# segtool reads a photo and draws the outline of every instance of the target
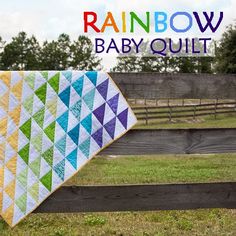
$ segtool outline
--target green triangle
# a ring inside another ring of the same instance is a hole
[[[22,196],[15,200],[16,205],[20,208],[20,210],[24,213],[26,212],[27,200],[27,196],[26,191]]]
[[[42,154],[44,155],[42,155],[46,162],[52,167],[53,165],[53,153],[54,151],[52,146],[51,148],[47,150],[47,151]]]
[[[29,188],[28,187],[28,191],[32,197],[37,203],[38,199],[39,187],[39,182],[37,182],[34,184]]]
[[[58,94],[59,90],[59,85],[60,73],[59,72],[57,73],[51,78],[50,78],[48,82],[57,94]]]
[[[54,142],[55,128],[56,121],[55,123],[55,121],[53,122],[45,129],[44,130],[45,133],[52,142]]]
[[[35,149],[39,152],[41,152],[42,148],[42,140],[43,134],[42,132],[36,135],[37,136],[32,137],[32,141],[31,141]]]
[[[56,99],[50,100],[50,101],[46,103],[46,107],[55,118],[57,114],[57,97]]]
[[[38,157],[38,158],[34,160],[34,161],[29,164],[29,166],[33,173],[34,173],[38,178],[40,174],[40,167],[41,161],[41,157]]]
[[[40,179],[41,183],[50,191],[51,191],[52,183],[52,170],[50,171]]]
[[[28,171],[28,167],[26,167],[26,169],[21,172],[17,177],[18,181],[20,182],[23,187],[27,187],[27,179]]]
[[[43,103],[44,105],[46,102],[46,97],[47,87],[47,83],[44,84],[39,88],[35,91],[35,93],[38,97]]]
[[[25,147],[21,149],[18,153],[23,160],[24,160],[27,165],[28,165],[29,159],[29,142]]]
[[[47,81],[48,78],[48,71],[42,71],[41,74]]]
[[[32,95],[26,99],[23,103],[24,108],[27,110],[30,115],[32,114],[33,110],[33,104],[34,98],[34,94]]]
[[[43,128],[44,120],[45,108],[44,107],[41,109],[36,113],[35,113],[33,117],[34,119],[41,128]]]
[[[25,77],[25,80],[31,89],[34,89],[35,79],[35,72],[31,72],[28,76]]]
[[[83,98],[83,99],[88,107],[89,107],[89,108],[92,112],[94,100],[95,94],[95,89],[92,89],[91,91],[86,94]]]
[[[20,128],[20,129],[27,138],[30,139],[31,135],[31,119],[30,119],[24,123]]]

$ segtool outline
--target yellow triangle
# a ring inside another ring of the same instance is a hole
[[[12,158],[4,165],[13,173],[14,176],[16,173],[16,169],[17,157],[16,156]]]
[[[10,88],[11,78],[11,72],[9,71],[5,71],[4,73],[3,71],[0,75],[0,79],[3,83],[4,82],[5,85],[9,88]]]
[[[7,138],[7,141],[16,152],[18,151],[18,130],[16,130],[12,135]]]
[[[0,170],[0,188],[2,188],[3,184],[3,179],[4,167],[1,167]]]
[[[19,82],[12,87],[11,91],[15,96],[18,100],[19,101],[21,101],[22,88],[23,84],[23,80],[20,80]]]
[[[20,104],[19,106],[14,109],[13,111],[9,112],[9,115],[13,120],[17,127],[19,125],[20,121],[21,106]]]
[[[7,130],[7,128],[8,118],[6,117],[0,120],[0,133],[2,136],[6,136]]]
[[[0,108],[1,106],[3,110],[7,112],[8,111],[9,103],[9,91],[7,92],[3,95],[0,97]]]
[[[0,160],[2,160],[3,161],[5,157],[5,142],[4,142],[0,144]],[[0,174],[0,176],[1,176],[1,175]]]
[[[11,204],[9,208],[4,212],[1,213],[3,214],[1,214],[4,220],[11,226],[12,226],[13,215],[14,213],[14,204]]]
[[[15,194],[15,180],[14,180],[5,188],[4,189],[4,190],[10,197],[14,202]]]

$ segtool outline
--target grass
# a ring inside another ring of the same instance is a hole
[[[11,230],[4,221],[0,220],[0,236],[26,235],[72,236],[76,235],[102,235],[106,236],[113,235],[121,236],[132,235],[142,236],[157,235],[235,235],[236,229],[236,210],[216,209],[209,210],[169,211],[143,212],[125,212],[103,213],[53,214],[32,214]],[[180,155],[158,156],[145,156],[139,157],[135,156],[123,157],[119,158],[113,157],[101,157],[93,159],[90,163],[81,170],[78,175],[71,179],[67,184],[91,185],[98,184],[159,183],[200,182],[231,181],[236,181],[236,154],[221,154],[219,155],[194,155],[184,156]]]
[[[207,116],[199,118],[195,120],[191,119],[186,119],[184,120],[182,119],[170,121],[164,120],[151,120],[148,125],[145,125],[144,122],[139,122],[135,127],[135,129],[177,129],[198,128],[236,128],[236,115],[217,115],[216,120],[214,116]]]
[[[127,156],[117,158],[115,157],[110,157],[96,158],[94,159],[74,177],[66,184],[71,185],[93,185],[126,184],[149,183],[171,183],[194,182],[236,181],[236,154],[221,154],[215,155],[169,155],[165,156],[161,155],[145,156]]]

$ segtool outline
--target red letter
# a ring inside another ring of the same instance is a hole
[[[97,14],[94,12],[84,12],[84,32],[86,32],[87,34],[88,30],[88,26],[92,27],[98,34],[101,31],[95,26],[94,22],[95,24],[97,20]],[[93,20],[90,22],[88,22],[88,16],[93,16]]]

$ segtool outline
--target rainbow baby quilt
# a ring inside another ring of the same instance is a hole
[[[115,84],[106,72],[59,71],[7,71],[0,73],[0,214],[10,226],[14,226],[38,206],[53,192],[57,189],[67,180],[77,173],[79,169],[100,151],[129,130],[136,122],[136,118],[128,104]]]

